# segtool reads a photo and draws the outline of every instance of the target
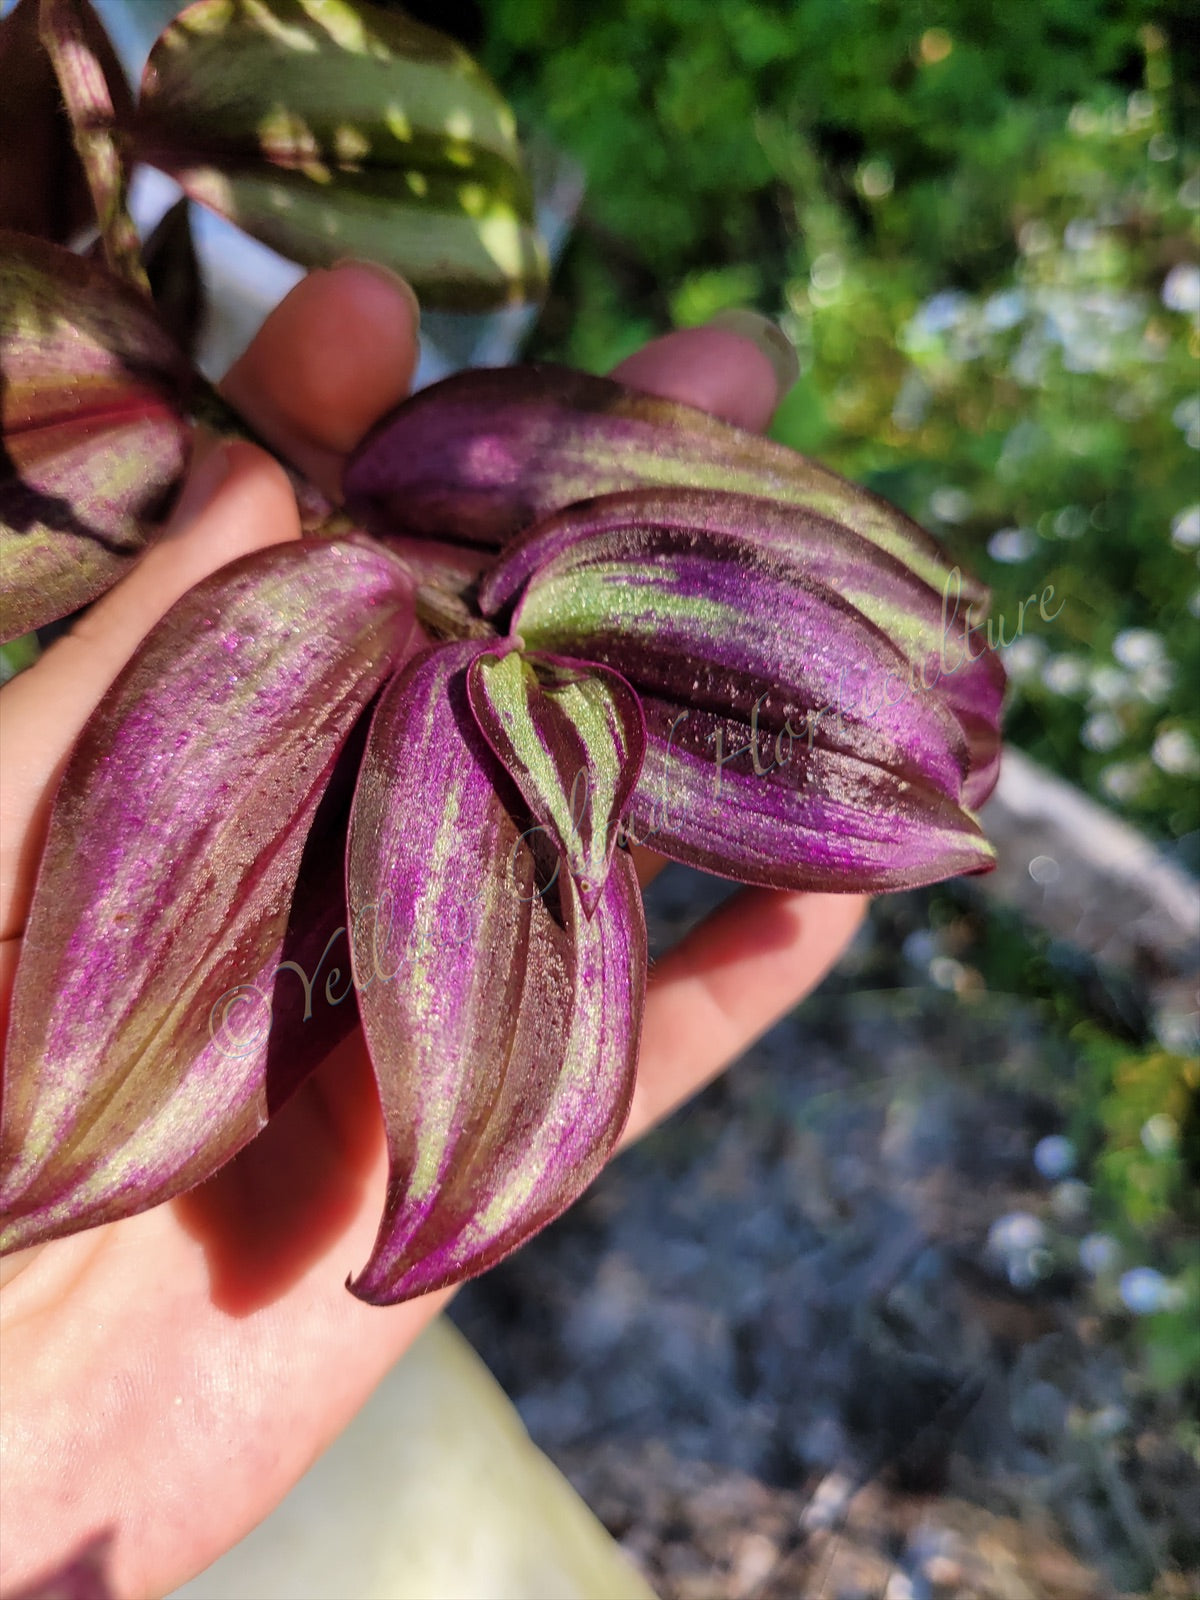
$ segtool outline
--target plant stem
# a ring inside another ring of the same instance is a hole
[[[496,637],[496,631],[491,624],[473,612],[461,596],[450,593],[433,584],[421,584],[415,589],[414,600],[417,619],[425,629],[439,639],[447,640],[480,639]]]

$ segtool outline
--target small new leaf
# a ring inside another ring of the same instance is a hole
[[[585,915],[592,916],[607,878],[621,822],[640,774],[645,748],[645,724],[637,694],[617,672],[585,662],[513,650],[501,656],[481,655],[472,662],[467,675],[468,698],[477,723],[541,826],[545,827],[576,883]]]

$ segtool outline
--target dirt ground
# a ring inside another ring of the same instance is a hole
[[[454,1316],[516,1401],[533,1437],[565,1471],[666,1600],[1082,1600],[1145,1594],[1191,1600],[1200,1593],[1200,1470],[1175,1439],[1176,1416],[1128,1370],[1122,1345],[1129,1323],[1101,1309],[1078,1247],[1093,1226],[1086,1183],[1044,1178],[1033,1159],[1038,1143],[1061,1132],[1062,1046],[1044,1034],[1032,1009],[1006,995],[946,993],[894,945],[896,919],[875,919],[828,988],[766,1037],[728,1076],[610,1168],[576,1208],[510,1262],[460,1295]],[[662,949],[727,890],[713,880],[671,867],[651,892],[652,949]]]

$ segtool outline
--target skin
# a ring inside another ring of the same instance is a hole
[[[360,1037],[354,1036],[309,1079],[256,1141],[206,1185],[146,1213],[9,1258],[0,1308],[3,1519],[0,1525],[0,1588],[7,1594],[58,1568],[92,1538],[107,1535],[107,1580],[120,1600],[161,1595],[202,1570],[265,1516],[340,1431],[449,1295],[442,1293],[383,1310],[358,1303],[342,1285],[368,1258],[383,1200],[387,1161],[375,1090]],[[203,441],[170,527],[134,570],[32,668],[0,692],[5,781],[0,816],[0,1000],[10,985],[54,786],[73,738],[115,674],[163,612],[191,585],[240,553],[299,536],[296,507],[280,465],[249,444]],[[652,969],[634,1106],[625,1139],[634,1139],[715,1076],[820,981],[853,935],[864,910],[859,897],[743,890]],[[307,277],[272,316],[226,380],[225,390],[267,439],[333,494],[346,452],[408,389],[417,353],[416,302],[399,281],[356,264]],[[617,370],[630,385],[696,404],[749,428],[764,427],[778,399],[770,364],[755,346],[726,330],[694,329],[654,341]],[[656,868],[648,854],[639,863],[645,882]]]

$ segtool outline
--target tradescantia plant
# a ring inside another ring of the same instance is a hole
[[[379,1084],[391,1160],[387,1202],[372,1255],[349,1288],[384,1304],[479,1273],[571,1203],[611,1153],[630,1104],[646,975],[646,940],[631,843],[753,885],[830,890],[891,890],[990,867],[993,856],[974,814],[996,780],[1003,675],[994,655],[969,648],[986,600],[925,533],[885,503],[788,450],[681,406],[559,368],[535,367],[461,374],[410,399],[366,438],[345,473],[345,509],[300,541],[237,560],[189,592],[149,635],[83,730],[58,789],[13,996],[0,1133],[0,1244],[6,1251],[135,1213],[197,1184],[231,1157],[357,1020]],[[75,608],[132,560],[182,465],[187,372],[142,292],[98,265],[11,235],[0,243],[0,532],[22,559],[4,566],[14,633]],[[368,36],[374,12],[336,0],[204,0],[183,31],[213,50],[235,22],[275,39],[315,18],[346,48]],[[311,85],[307,125],[330,127]]]

